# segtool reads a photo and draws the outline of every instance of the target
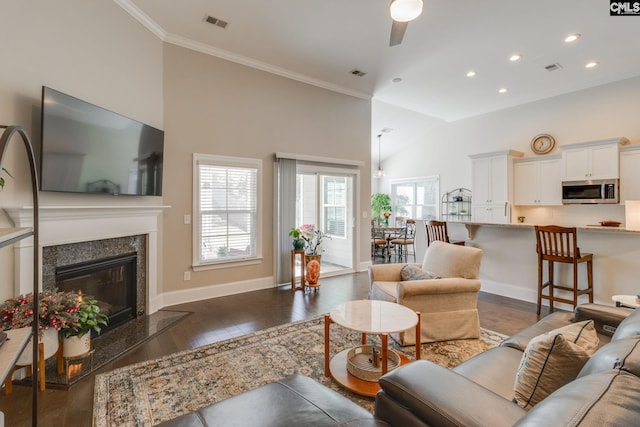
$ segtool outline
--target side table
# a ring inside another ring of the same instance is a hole
[[[616,307],[621,307],[636,308],[640,307],[640,303],[638,301],[638,297],[635,295],[612,295],[612,301],[616,303]]]
[[[305,250],[291,250],[291,288],[292,292],[299,290],[304,290],[306,281],[305,276]],[[295,272],[296,258],[299,254],[300,260],[300,266],[301,281],[300,286],[297,286],[296,281]]]

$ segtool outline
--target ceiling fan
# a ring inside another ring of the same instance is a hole
[[[408,23],[409,22],[417,18],[422,12],[423,4],[423,0],[391,0],[390,9],[390,14],[393,21],[392,24],[389,47],[398,45],[402,42]]]

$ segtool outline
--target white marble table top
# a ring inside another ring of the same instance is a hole
[[[376,334],[401,332],[415,326],[418,321],[418,315],[412,310],[399,304],[384,301],[364,300],[357,300],[344,303],[331,309],[329,314],[332,321],[346,328],[365,333]]]

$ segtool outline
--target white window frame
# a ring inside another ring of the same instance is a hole
[[[192,259],[192,269],[195,271],[224,268],[256,264],[262,262],[262,243],[261,239],[262,231],[262,182],[263,178],[262,173],[262,160],[258,159],[244,158],[205,154],[193,153],[193,198],[192,221],[193,242]],[[234,259],[227,259],[211,261],[200,261],[201,238],[200,231],[200,164],[222,167],[240,167],[256,169],[257,178],[256,195],[256,228],[255,239],[256,254],[253,256]]]
[[[432,206],[429,204],[423,204],[419,205],[416,203],[417,199],[416,189],[418,184],[428,181],[435,181],[436,193],[435,207],[436,219],[440,217],[440,198],[441,196],[439,175],[434,175],[430,176],[425,176],[412,178],[394,179],[390,180],[390,193],[393,212],[393,217],[400,216],[396,211],[396,195],[394,189],[394,185],[401,184],[410,184],[414,185],[414,201],[413,205],[414,218],[417,206]],[[416,217],[415,219],[422,219]]]
[[[349,199],[349,195],[346,183],[348,177],[344,176],[334,176],[325,174],[321,175],[321,179],[319,185],[321,189],[320,193],[322,197],[320,210],[321,210],[320,214],[322,219],[322,231],[326,232],[327,235],[337,239],[347,239],[347,234],[348,220],[347,215]],[[344,180],[345,189],[344,202],[343,204],[329,204],[324,201],[325,196],[324,179],[326,178],[339,178]],[[342,220],[343,224],[343,233],[340,235],[327,232],[326,221],[327,221],[325,208],[342,208],[343,210]]]

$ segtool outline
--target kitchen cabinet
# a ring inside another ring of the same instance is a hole
[[[514,163],[514,204],[525,206],[541,206],[562,205],[562,197],[561,160],[558,155],[552,158],[519,160]]]
[[[562,177],[563,181],[579,181],[601,179],[619,179],[619,146],[628,143],[627,138],[614,138],[612,139],[595,141],[561,146],[562,151]]]
[[[472,216],[472,222],[509,223],[511,207],[513,200],[513,158],[522,157],[523,153],[511,150],[480,154],[470,156],[472,160],[473,195]]]
[[[620,203],[623,204],[625,200],[640,200],[640,149],[635,149],[633,150],[621,151],[620,156]]]

